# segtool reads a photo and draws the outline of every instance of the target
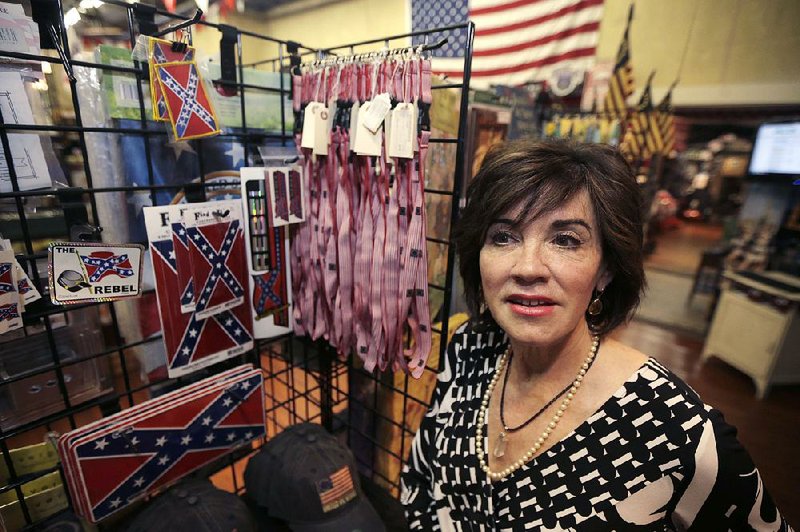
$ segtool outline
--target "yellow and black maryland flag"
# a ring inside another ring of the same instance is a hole
[[[660,133],[663,141],[662,153],[667,156],[673,151],[675,142],[675,130],[672,103],[672,91],[677,84],[677,80],[672,83],[664,97],[657,107],[656,115]]]
[[[630,161],[638,159],[645,160],[658,153],[663,151],[663,141],[657,118],[657,114],[652,104],[651,87],[654,72],[652,72],[642,93],[638,106],[629,116],[626,132],[620,148]]]
[[[627,111],[626,100],[634,91],[634,81],[630,59],[629,38],[629,31],[633,15],[633,4],[630,4],[627,22],[622,41],[619,47],[613,72],[609,82],[608,92],[607,92],[604,103],[604,112],[614,117],[622,118],[626,116]]]

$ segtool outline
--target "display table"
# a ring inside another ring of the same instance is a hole
[[[755,384],[758,398],[764,398],[772,384],[800,383],[800,282],[800,278],[777,272],[752,273],[725,271],[723,275],[721,294],[706,341],[702,355],[702,361],[713,355],[735,367],[752,378]]]

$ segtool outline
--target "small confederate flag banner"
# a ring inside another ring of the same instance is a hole
[[[262,371],[243,366],[177,390],[61,436],[58,447],[70,491],[78,513],[92,522],[98,522],[147,494],[173,483],[181,478],[238,447],[266,434]]]
[[[283,256],[284,228],[268,229],[270,234],[269,239],[270,257],[274,259],[269,272],[253,275],[253,294],[252,303],[255,316],[259,319],[279,311],[288,308],[287,282],[286,267],[286,257]]]
[[[158,78],[176,140],[185,140],[216,135],[220,132],[219,123],[212,105],[198,71],[196,63],[192,62],[177,62],[155,66]]]
[[[170,377],[180,376],[250,350],[253,346],[252,319],[249,301],[206,318],[201,318],[197,312],[183,313],[180,305],[185,288],[180,286],[171,224],[169,216],[170,206],[146,207],[144,211],[156,286],[159,314],[167,357],[167,370]],[[231,249],[242,256],[234,260],[244,263],[243,245]],[[216,248],[216,253],[221,254],[228,251]]]
[[[48,247],[50,298],[54,304],[74,304],[92,301],[111,301],[139,297],[141,293],[141,269],[144,247],[138,244],[108,244],[97,242],[54,242]]]
[[[169,114],[164,96],[162,92],[155,65],[178,62],[190,62],[194,61],[195,51],[193,47],[187,46],[174,46],[174,42],[153,38],[149,38],[149,56],[151,87],[151,92],[153,115],[154,120],[166,122],[170,120]]]
[[[80,254],[80,257],[84,264],[88,277],[89,282],[94,283],[98,282],[107,277],[115,275],[121,278],[126,278],[134,275],[134,269],[127,254],[116,255],[113,251],[96,251],[88,254],[89,255]]]

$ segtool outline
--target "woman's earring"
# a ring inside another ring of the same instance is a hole
[[[596,295],[589,305],[587,310],[589,315],[594,316],[598,316],[603,310],[603,304],[600,298],[603,294],[603,290],[598,290]]]

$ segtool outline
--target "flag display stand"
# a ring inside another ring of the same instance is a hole
[[[119,0],[107,0],[105,4],[126,14],[131,47],[135,46],[139,33],[155,35],[170,21],[191,21],[207,31],[221,31],[229,45],[235,41],[235,69],[225,64],[217,88],[236,95],[241,123],[216,138],[193,139],[188,144],[196,155],[200,179],[163,183],[157,175],[155,151],[171,147],[168,129],[150,120],[142,84],[149,76],[147,65],[120,66],[119,62],[75,60],[72,56],[60,2],[49,32],[59,51],[58,57],[0,50],[0,58],[62,65],[70,80],[66,93],[75,123],[49,125],[15,124],[0,113],[0,141],[12,191],[0,192],[0,203],[13,217],[15,257],[45,298],[25,310],[23,331],[14,341],[24,347],[26,338],[33,335],[46,356],[34,366],[14,372],[0,370],[0,407],[5,394],[36,377],[48,376],[44,385],[58,406],[13,424],[0,423],[0,517],[14,516],[14,528],[34,529],[53,517],[69,513],[74,504],[54,448],[56,436],[237,365],[250,363],[264,372],[266,436],[204,467],[199,473],[236,493],[242,493],[241,470],[259,445],[292,424],[307,421],[319,423],[351,446],[361,473],[398,497],[399,473],[408,454],[411,441],[428,405],[449,333],[459,323],[451,318],[456,253],[449,239],[458,211],[464,171],[466,124],[474,26],[468,23],[363,41],[321,51],[271,37]],[[41,245],[43,240],[105,240],[114,233],[113,224],[102,224],[108,197],[145,195],[150,205],[164,205],[178,195],[191,202],[230,192],[239,174],[222,176],[210,170],[207,147],[220,138],[231,144],[230,151],[241,153],[242,166],[260,164],[263,146],[293,150],[290,110],[280,104],[280,126],[277,131],[254,127],[250,118],[261,110],[247,108],[250,94],[263,92],[289,97],[293,91],[282,75],[277,86],[263,86],[248,80],[242,59],[244,46],[273,46],[278,52],[272,70],[287,73],[307,55],[350,55],[370,51],[383,44],[388,48],[409,46],[411,38],[446,37],[453,32],[467,35],[461,82],[432,87],[436,90],[458,91],[458,135],[433,136],[429,142],[449,154],[452,164],[444,183],[426,184],[425,197],[437,204],[439,232],[427,234],[427,245],[436,247],[440,273],[428,287],[435,293],[434,345],[423,375],[418,381],[404,374],[366,372],[355,354],[341,360],[327,343],[287,334],[256,342],[252,350],[191,374],[168,378],[143,368],[141,354],[162,341],[161,334],[139,334],[154,317],[130,312],[128,307],[103,300],[59,307],[48,299],[47,256]],[[21,190],[11,151],[10,135],[37,132],[66,136],[73,140],[85,181],[67,188]],[[80,74],[75,68],[130,76],[138,108],[128,120],[88,126],[84,122],[92,112],[79,90]],[[115,137],[141,148],[141,183],[113,184],[94,163],[88,145],[100,138]],[[95,372],[100,392],[90,396],[76,392],[75,368]],[[43,229],[37,222],[36,205],[50,205],[58,222]],[[70,336],[64,341],[64,324],[85,324],[85,331],[69,328]],[[99,523],[100,529],[114,529],[114,520]],[[6,339],[0,337],[0,364]]]

